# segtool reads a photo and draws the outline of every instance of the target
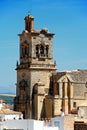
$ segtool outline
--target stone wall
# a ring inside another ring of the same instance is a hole
[[[69,116],[64,116],[64,130],[74,130],[74,116],[72,115],[67,115]]]
[[[84,118],[82,117],[87,118],[87,106],[80,106],[78,109],[78,116]],[[87,103],[86,102],[86,104],[87,104]]]
[[[79,123],[75,123],[74,126],[74,130],[87,130],[87,123],[85,123],[77,122]]]

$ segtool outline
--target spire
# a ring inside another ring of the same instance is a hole
[[[28,12],[28,15],[24,18],[25,22],[25,30],[29,31],[30,33],[33,29],[34,31],[34,17],[30,15],[30,12]]]

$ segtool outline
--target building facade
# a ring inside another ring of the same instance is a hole
[[[14,110],[19,111],[21,111],[26,119],[29,118],[34,119],[51,118],[60,115],[62,111],[65,114],[76,114],[80,106],[86,106],[87,104],[87,70],[81,70],[66,72],[56,72],[56,63],[53,63],[53,38],[54,34],[49,32],[47,28],[44,28],[40,30],[35,30],[34,27],[34,17],[30,15],[29,15],[25,17],[25,28],[19,36],[20,40],[20,60],[16,67],[17,75],[16,96],[14,102]]]
[[[57,104],[61,104],[59,105],[58,106],[59,110],[63,109],[61,110],[66,114],[76,114],[78,113],[78,109],[83,107],[83,108],[85,107],[86,109],[87,105],[87,70],[82,70],[78,69],[80,70],[69,71],[63,72],[57,72],[53,74],[52,79],[52,85],[51,87],[53,95],[57,95]],[[86,112],[84,108],[83,110],[86,115]],[[56,106],[55,110],[58,110]],[[79,114],[81,114],[80,112]]]

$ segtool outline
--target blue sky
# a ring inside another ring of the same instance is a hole
[[[87,69],[87,1],[85,0],[0,0],[0,75],[1,73],[0,80],[0,92],[3,88],[4,91],[13,92],[15,91],[16,75],[16,70],[15,72],[16,65],[16,61],[19,60],[19,39],[17,35],[18,34],[22,32],[24,28],[24,18],[28,13],[29,10],[34,17],[35,21],[34,25],[35,29],[42,29],[43,27],[47,27],[50,32],[55,33],[53,44],[54,54],[54,59],[52,60],[56,60],[57,66],[58,71],[72,70],[81,69]]]

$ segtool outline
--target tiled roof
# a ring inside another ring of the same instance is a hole
[[[76,71],[66,72],[66,76],[71,78],[68,78],[72,80],[72,82],[86,83],[87,81],[87,70],[78,70]]]
[[[0,114],[21,114],[21,112],[17,112],[12,110],[6,109],[1,109],[0,112]]]
[[[71,82],[82,83],[86,83],[87,81],[87,70],[74,70],[76,71],[71,71],[59,72],[56,74],[57,78],[57,80],[61,79],[63,77],[61,76],[66,76],[70,81]]]
[[[9,104],[2,103],[2,109],[11,109],[12,111],[13,107],[13,106]]]

